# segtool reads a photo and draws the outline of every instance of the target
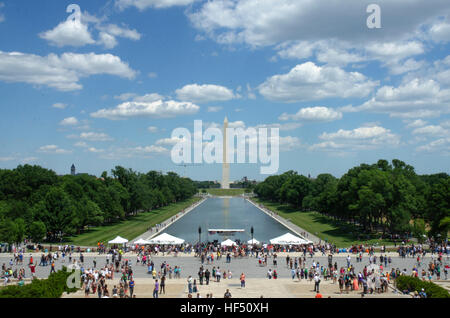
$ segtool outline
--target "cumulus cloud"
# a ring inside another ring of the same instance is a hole
[[[52,45],[60,47],[66,46],[81,47],[87,45],[102,45],[106,48],[111,49],[118,45],[117,37],[126,38],[135,41],[140,40],[142,35],[136,30],[128,28],[126,25],[106,24],[102,24],[106,18],[100,19],[85,12],[79,12],[79,18],[75,19],[68,19],[62,22],[52,29],[47,31],[42,32],[38,35],[42,38],[46,40]],[[98,40],[94,40],[93,33],[94,29],[98,31]]]
[[[286,121],[290,120],[299,121],[329,122],[342,119],[342,112],[330,108],[319,106],[315,107],[301,108],[296,114],[289,115],[291,114],[283,113],[279,118],[279,120]]]
[[[378,82],[372,81],[366,78],[363,74],[356,72],[348,72],[336,66],[318,66],[310,61],[305,63],[297,65],[287,74],[276,75],[269,78],[259,86],[259,92],[267,99],[275,101],[293,102],[319,100],[329,98],[339,98],[362,97],[369,95]]]
[[[389,86],[384,86],[379,89],[373,98],[361,105],[356,107],[344,107],[340,110],[353,112],[362,111],[366,111],[378,113],[386,113],[393,117],[413,118],[436,117],[442,113],[446,113],[450,112],[450,89],[442,89],[437,81],[432,79],[420,78],[415,78],[397,87]]]
[[[84,132],[80,134],[79,138],[82,139],[90,141],[111,141],[114,139],[104,133],[88,132]]]
[[[67,104],[61,103],[56,103],[51,106],[54,108],[61,109],[65,109],[67,106]]]
[[[196,103],[206,103],[216,101],[227,101],[236,98],[236,97],[232,90],[222,86],[214,85],[203,85],[194,84],[190,85],[187,85],[180,89],[176,90],[176,94],[178,99],[185,101],[190,101]]]
[[[60,125],[65,126],[74,126],[78,124],[80,122],[76,119],[78,118],[72,117],[68,117],[70,118],[66,118],[60,122]]]
[[[428,123],[427,122],[421,119],[417,119],[415,120],[406,120],[405,122],[407,123],[406,127],[409,128],[416,128],[424,126]]]
[[[169,150],[163,147],[159,146],[152,145],[150,146],[124,147],[113,147],[101,152],[99,156],[102,159],[111,160],[115,160],[123,158],[150,158],[156,155],[161,155],[168,154]]]
[[[417,128],[412,131],[412,134],[417,135],[425,135],[432,136],[445,137],[450,136],[450,130],[443,127],[439,125],[427,125],[429,126],[425,126]]]
[[[371,126],[365,126],[350,130],[339,129],[339,131],[332,133],[323,133],[318,138],[324,141],[313,145],[308,149],[312,150],[325,151],[351,151],[375,149],[387,146],[398,146],[400,143],[400,136],[393,133],[390,130],[380,126],[375,125]]]
[[[221,108],[223,107],[217,106],[211,106],[209,107],[208,107],[207,111],[210,112],[218,112],[223,109]]]
[[[134,7],[142,11],[149,8],[162,9],[171,7],[176,6],[186,6],[196,1],[197,0],[116,0],[115,5],[121,10],[125,9],[129,7]]]
[[[169,118],[184,115],[191,115],[197,113],[201,107],[189,102],[181,102],[170,100],[165,100],[160,99],[155,101],[140,102],[134,101],[125,102],[119,105],[115,108],[107,109],[102,109],[96,112],[91,113],[91,117],[98,118],[103,118],[111,120],[119,120],[137,117],[167,118]]]
[[[450,23],[449,23],[445,21],[441,21],[431,26],[429,33],[432,40],[436,42],[441,42],[445,43],[450,42]]]
[[[373,40],[394,41],[410,36],[422,26],[423,22],[439,16],[448,14],[450,10],[447,0],[434,0],[432,9],[427,3],[420,0],[409,0],[406,6],[403,1],[378,0],[382,10],[387,13],[382,15],[382,28],[374,32],[366,27],[366,20],[368,16],[366,12],[367,2],[356,0],[346,1],[344,6],[340,0],[280,0],[276,1],[268,0],[210,0],[188,11],[188,15],[194,26],[205,35],[220,43],[232,44],[243,43],[253,46],[268,46],[290,41],[327,40],[347,41],[353,44],[366,43]]]
[[[104,74],[117,76],[125,78],[132,79],[136,76],[136,72],[118,57],[110,54],[99,54],[91,53],[87,54],[65,53],[59,56],[55,54],[51,54],[45,57],[32,54],[28,54],[16,52],[4,52],[0,51],[0,81],[9,82],[19,82],[42,86],[47,86],[62,91],[70,91],[83,89],[79,82],[81,78],[96,75]]]
[[[445,138],[440,138],[432,141],[427,144],[420,146],[419,145],[416,149],[417,152],[421,152],[432,153],[438,152],[444,155],[450,155],[450,138],[448,137],[443,137]]]
[[[56,145],[47,145],[39,148],[38,151],[39,153],[54,154],[71,154],[72,152],[71,150],[67,150],[63,149]]]

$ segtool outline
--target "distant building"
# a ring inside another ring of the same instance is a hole
[[[76,169],[74,163],[71,168],[71,175],[74,176],[76,175]]]

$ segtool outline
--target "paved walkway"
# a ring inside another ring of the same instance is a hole
[[[197,202],[186,209],[180,212],[174,216],[163,222],[161,227],[153,227],[153,228],[130,241],[131,243],[140,239],[149,240],[154,237],[162,233],[167,228],[174,223],[178,221],[184,216],[206,201],[208,199],[204,198],[201,201]]]
[[[262,296],[265,298],[314,298],[316,294],[314,291],[314,282],[304,280],[300,281],[285,278],[277,279],[251,278],[246,280],[246,287],[241,289],[240,284],[239,277],[234,277],[231,279],[223,279],[219,282],[211,281],[209,285],[200,285],[197,281],[198,292],[202,298],[206,298],[206,295],[212,293],[214,298],[223,298],[225,292],[228,288],[233,298],[259,298]],[[159,298],[187,298],[188,294],[187,281],[183,279],[167,279],[166,282],[165,294],[160,294]],[[332,281],[323,281],[320,285],[320,291],[324,298],[361,298],[361,291],[350,291],[347,295],[346,293],[340,294],[338,284],[333,284]],[[150,278],[137,278],[135,281],[135,288],[134,293],[137,298],[151,298],[153,292],[154,280]],[[411,298],[411,296],[396,293],[391,288],[385,293],[365,295],[365,298]],[[76,293],[62,296],[64,298],[85,298],[84,291],[81,290]],[[114,285],[118,286],[119,280],[115,279],[107,282],[108,288],[111,294]],[[96,298],[97,295],[90,294],[89,298]],[[195,299],[197,294],[192,294]]]
[[[313,242],[315,244],[319,244],[320,241],[321,243],[321,239],[314,235],[301,228],[289,220],[287,220],[271,211],[268,209],[258,204],[247,198],[248,203],[249,202],[262,211],[289,229],[300,237],[308,240]]]

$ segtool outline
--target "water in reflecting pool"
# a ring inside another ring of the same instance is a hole
[[[251,228],[253,225],[254,231],[254,237],[257,241],[268,243],[270,239],[288,233],[294,233],[247,201],[242,198],[235,197],[231,198],[210,198],[198,207],[167,228],[164,232],[183,239],[187,242],[195,243],[199,240],[198,229],[200,225],[202,231],[201,238],[203,242],[217,240],[220,242],[228,238],[234,240],[239,239],[246,242],[251,239]],[[207,229],[242,229],[246,231],[242,233],[237,233],[233,236],[210,235]]]

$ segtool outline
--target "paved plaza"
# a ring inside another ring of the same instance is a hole
[[[179,298],[187,297],[187,276],[192,276],[197,282],[201,296],[205,298],[207,293],[212,293],[218,298],[222,297],[226,289],[230,289],[233,297],[246,297],[250,298],[263,296],[268,298],[277,297],[283,298],[298,297],[306,298],[314,296],[314,283],[304,279],[300,281],[296,279],[292,280],[290,270],[286,265],[286,253],[279,253],[278,258],[278,266],[274,268],[272,258],[268,258],[268,266],[259,266],[258,261],[255,257],[232,259],[230,263],[226,263],[226,257],[221,258],[208,266],[205,262],[204,267],[211,271],[214,266],[226,271],[231,271],[233,279],[222,279],[220,283],[211,281],[209,286],[199,286],[197,273],[201,264],[200,259],[188,254],[181,254],[177,257],[160,255],[151,257],[158,271],[164,261],[172,267],[181,266],[181,279],[167,279],[166,288],[166,294],[160,297]],[[131,260],[136,285],[135,294],[139,297],[152,297],[154,281],[147,271],[147,267],[136,263],[137,258],[135,254],[129,253],[122,258]],[[324,297],[361,297],[360,291],[341,295],[337,284],[322,279],[321,290]],[[384,272],[389,271],[393,268],[406,269],[409,274],[416,263],[416,258],[399,258],[396,253],[386,253],[392,257],[392,263],[385,268]],[[106,264],[106,256],[93,253],[86,253],[84,257],[84,268],[92,268],[94,259],[98,269]],[[320,254],[312,258],[307,256],[306,265],[308,268],[315,262],[327,267],[328,259]],[[369,257],[365,254],[362,263],[356,261],[356,257],[352,256],[351,263],[355,268],[356,273],[362,271],[365,265],[369,265]],[[338,268],[347,266],[346,253],[333,256],[333,263],[337,262]],[[36,273],[39,278],[46,278],[50,272],[50,266],[37,266]],[[393,292],[392,288],[387,293],[369,295],[365,297],[405,297]],[[269,269],[276,270],[278,274],[278,280],[270,280],[265,277]],[[247,278],[247,285],[245,289],[240,288],[239,276],[243,272]],[[28,279],[30,276],[30,271],[27,266],[30,254],[26,254],[24,265],[12,266],[18,268],[25,267]],[[0,263],[8,266],[12,255],[2,254],[0,258]],[[115,273],[114,279],[106,281],[111,290],[114,284],[118,285],[119,279],[118,273]],[[69,263],[67,256],[64,264],[61,259],[56,261],[56,270]],[[422,261],[422,267],[427,265],[432,259],[430,254]],[[84,292],[80,292],[64,297],[84,297]],[[39,262],[41,254],[33,254],[34,259]],[[79,260],[79,253],[72,253],[73,259]],[[444,256],[444,264],[449,264],[449,259]],[[299,253],[289,253],[291,257],[299,256]],[[443,275],[442,285],[448,284]]]

